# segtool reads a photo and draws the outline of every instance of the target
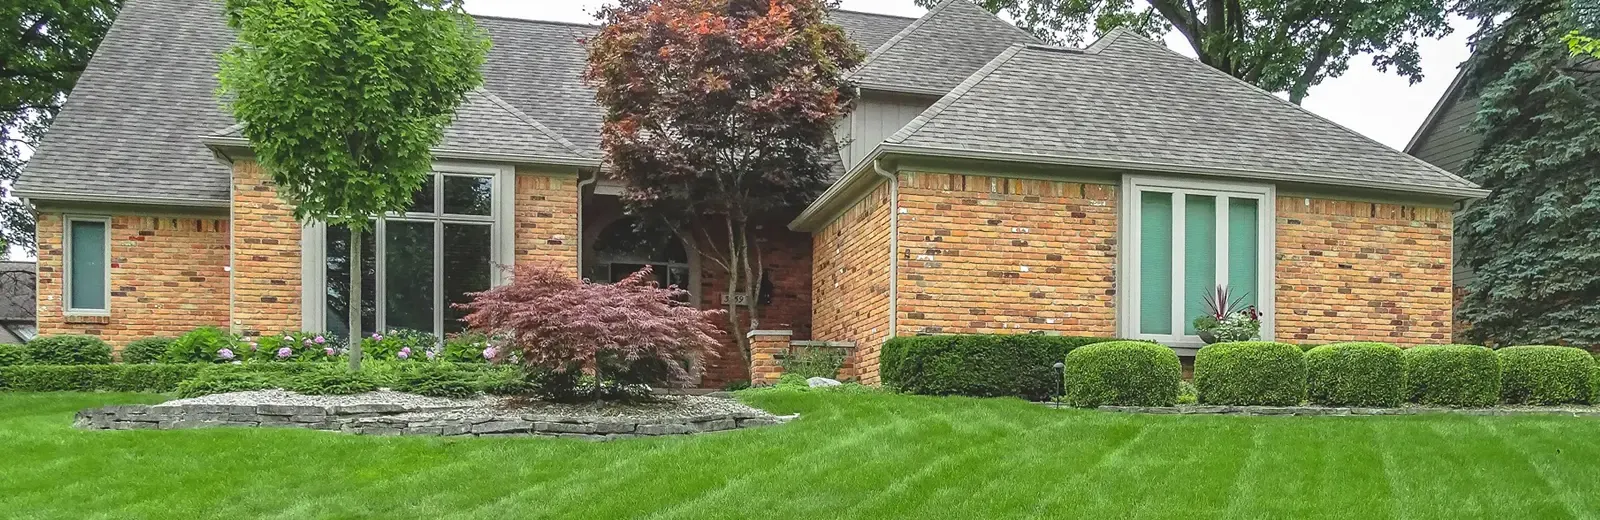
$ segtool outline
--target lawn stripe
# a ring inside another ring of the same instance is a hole
[[[1575,492],[1552,475],[1550,468],[1536,459],[1534,454],[1527,449],[1527,442],[1516,442],[1506,436],[1499,426],[1500,421],[1491,421],[1484,417],[1478,417],[1476,423],[1483,427],[1503,445],[1520,455],[1528,467],[1539,477],[1546,488],[1552,491],[1569,514],[1574,518],[1592,517],[1575,498]]]

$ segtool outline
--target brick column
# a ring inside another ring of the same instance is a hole
[[[578,276],[578,236],[579,191],[577,175],[571,173],[551,172],[528,168],[518,168],[515,189],[515,262],[519,265],[529,264],[555,268],[574,277]]]
[[[747,334],[751,347],[751,385],[771,384],[776,382],[782,374],[782,369],[779,363],[780,358],[788,352],[793,332],[788,330],[754,330]]]
[[[234,164],[232,197],[234,218],[232,240],[232,330],[251,335],[299,330],[301,326],[301,228],[293,213],[293,207],[279,198],[269,174],[253,161],[239,161]]]

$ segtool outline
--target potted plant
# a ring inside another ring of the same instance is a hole
[[[1213,293],[1204,297],[1208,314],[1197,317],[1192,322],[1198,336],[1207,344],[1222,342],[1245,341],[1257,339],[1260,331],[1260,314],[1254,305],[1241,306],[1245,296],[1231,297],[1231,292],[1226,286],[1218,285]]]

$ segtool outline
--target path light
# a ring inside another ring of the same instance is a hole
[[[1055,408],[1059,409],[1061,397],[1064,393],[1064,363],[1059,361],[1053,364],[1057,382],[1053,398]]]

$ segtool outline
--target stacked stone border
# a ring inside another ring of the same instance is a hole
[[[176,406],[118,405],[79,411],[74,420],[74,427],[91,430],[172,430],[223,427],[289,427],[367,435],[410,435],[490,437],[543,436],[601,440],[704,433],[782,424],[797,417],[741,412],[666,419],[635,420],[619,417],[575,417],[503,412],[493,413],[474,412],[455,407],[420,407],[391,404],[358,404],[337,406],[185,404]]]
[[[1096,410],[1122,413],[1176,415],[1231,415],[1254,416],[1400,416],[1434,414],[1448,414],[1478,416],[1559,415],[1581,417],[1600,417],[1600,408],[1562,408],[1558,407],[1540,408],[1449,408],[1427,407],[1375,408],[1301,406],[1228,406],[1197,405],[1193,406],[1160,407],[1102,406]]]

